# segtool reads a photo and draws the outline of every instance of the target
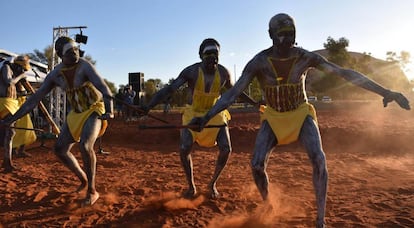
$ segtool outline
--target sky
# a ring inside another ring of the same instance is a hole
[[[236,81],[247,62],[260,51],[271,46],[272,42],[268,35],[268,23],[271,17],[279,13],[286,13],[295,18],[297,45],[310,51],[322,49],[329,36],[336,40],[343,37],[349,40],[348,51],[363,52],[369,53],[374,57],[385,60],[387,51],[397,52],[408,51],[414,59],[414,0],[349,0],[345,1],[301,0],[278,1],[274,0],[239,1],[235,0],[211,0],[207,1],[187,0],[74,0],[70,1],[48,0],[7,1],[1,0],[1,12],[3,20],[1,24],[0,48],[17,54],[32,53],[35,49],[42,50],[53,43],[53,28],[87,26],[81,32],[88,37],[87,44],[81,44],[81,48],[96,61],[96,67],[101,76],[118,86],[128,84],[128,74],[132,72],[143,72],[145,80],[159,78],[166,84],[171,78],[176,78],[185,67],[199,61],[198,50],[203,39],[213,37],[221,43],[220,63],[228,68]],[[79,33],[80,29],[69,29],[67,34],[73,38]],[[407,73],[414,78],[414,68]]]

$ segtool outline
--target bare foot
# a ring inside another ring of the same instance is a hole
[[[95,194],[88,194],[88,195],[85,199],[82,204],[82,206],[90,206],[94,204],[99,198],[99,196],[100,196],[98,192],[93,193]]]
[[[194,198],[197,193],[198,192],[194,189],[188,189],[187,191],[183,193],[183,197],[189,199]]]
[[[2,166],[4,168],[4,172],[6,173],[10,173],[14,171],[15,170],[17,170],[17,167],[12,164],[11,161],[4,160]]]
[[[219,198],[220,194],[217,190],[218,189],[214,188],[212,190],[211,188],[210,197],[211,199],[215,199]]]
[[[317,222],[316,227],[319,228],[325,228],[326,226],[324,219],[321,219],[317,218],[316,224]]]

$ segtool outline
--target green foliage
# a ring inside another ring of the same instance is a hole
[[[169,101],[171,105],[172,106],[184,107],[187,103],[188,91],[188,86],[186,82],[185,84],[181,86],[172,94],[170,99]],[[171,78],[165,86],[171,85],[175,79],[173,78]]]
[[[396,52],[389,51],[385,54],[387,55],[386,61],[391,62],[395,62],[400,64],[403,69],[405,69],[407,65],[407,64],[411,63],[410,58],[411,60],[411,56],[409,52],[405,51],[401,51],[399,57]]]
[[[347,47],[349,46],[349,42],[345,37],[339,38],[338,42],[331,37],[327,37],[327,42],[323,44],[325,49],[329,52],[328,60],[338,65],[342,66],[346,66],[347,63],[349,63],[350,57],[349,52],[348,54]]]
[[[347,52],[346,48],[350,42],[346,39],[341,37],[337,42],[329,36],[324,46],[327,50],[325,57],[329,60],[342,67],[351,69],[360,72],[378,83],[390,89],[405,92],[410,91],[412,86],[405,75],[401,68],[405,64],[409,63],[410,55],[408,52],[402,52],[399,57],[395,52],[387,52],[387,61],[384,61],[373,58],[368,53],[353,53]],[[308,93],[316,96],[328,95],[336,99],[371,99],[376,98],[379,96],[369,92],[345,80],[338,76],[326,74],[316,70],[310,72],[313,78],[319,78],[316,80],[309,81],[307,85]],[[321,54],[326,52],[321,51]]]
[[[164,84],[162,83],[161,79],[150,79],[146,81],[145,80],[144,86],[145,98],[145,102],[148,103],[152,98],[154,94],[162,88],[163,88]]]

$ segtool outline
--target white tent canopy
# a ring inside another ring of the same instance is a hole
[[[47,65],[36,61],[30,60],[30,63],[32,70],[26,72],[27,77],[27,81],[35,83],[39,83],[43,82],[44,78],[46,77],[46,73],[48,68]],[[1,49],[0,50],[0,65],[3,60],[11,59],[12,58],[18,56],[17,54]],[[34,71],[36,71],[36,75]]]
[[[43,82],[45,77],[46,77],[46,74],[42,72],[38,71],[35,70],[37,74],[34,74],[36,73],[32,70],[30,70],[25,73],[27,77],[26,78],[27,81],[35,83],[41,83]]]

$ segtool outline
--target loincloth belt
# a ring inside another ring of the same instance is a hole
[[[261,121],[266,120],[271,127],[277,139],[279,145],[288,144],[293,142],[298,139],[301,128],[306,117],[309,115],[317,122],[316,112],[312,104],[307,103],[303,103],[296,109],[292,111],[282,112],[276,112],[273,108],[264,106],[263,113],[261,113]]]
[[[193,142],[197,142],[200,146],[207,147],[212,147],[216,145],[216,141],[218,133],[221,128],[206,128],[199,132],[190,130],[193,137]],[[187,124],[195,117],[201,117],[205,115],[208,111],[202,112],[195,112],[191,105],[187,105],[183,112],[182,121],[183,125]],[[212,118],[206,125],[216,125],[227,124],[231,117],[230,113],[226,109]]]
[[[305,98],[304,94],[303,85],[301,82],[296,84],[285,84],[274,86],[266,86],[264,90],[267,106],[271,107],[275,110],[279,112],[285,112],[294,110],[298,108],[301,104],[305,102]]]

